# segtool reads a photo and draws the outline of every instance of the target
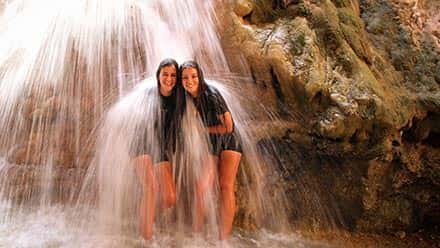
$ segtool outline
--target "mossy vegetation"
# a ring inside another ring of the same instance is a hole
[[[346,7],[351,7],[352,5],[352,0],[331,0],[331,1],[335,6],[339,8]]]
[[[356,16],[352,9],[348,8],[341,8],[339,9],[338,10],[338,17],[341,23],[352,26],[357,29],[361,32],[363,31],[363,26],[360,17]]]
[[[305,34],[300,31],[297,33],[296,33],[294,37],[293,36],[290,42],[290,53],[294,55],[299,55],[303,53],[304,48],[306,44],[306,39]]]

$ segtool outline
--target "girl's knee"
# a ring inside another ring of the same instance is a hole
[[[222,193],[231,193],[231,192],[233,193],[235,188],[234,187],[234,182],[226,181],[221,181],[220,184],[220,189]]]
[[[172,193],[169,193],[166,197],[164,203],[166,204],[164,204],[165,206],[163,207],[168,208],[169,208],[173,207],[176,203],[176,195],[173,191]]]

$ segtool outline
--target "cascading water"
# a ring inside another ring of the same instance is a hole
[[[130,229],[132,233],[137,233],[136,222],[139,217],[137,207],[140,195],[140,184],[135,173],[133,159],[130,148],[139,144],[138,139],[142,137],[144,143],[150,145],[149,151],[154,160],[155,155],[159,154],[158,146],[159,141],[155,135],[158,115],[158,105],[159,99],[157,85],[154,79],[147,79],[110,109],[100,129],[96,156],[90,168],[82,195],[86,201],[93,198],[88,195],[90,185],[96,182],[100,185],[98,191],[100,222],[102,230],[111,233],[120,233],[124,230]],[[244,162],[240,168],[239,190],[241,194],[243,221],[253,221],[255,226],[276,227],[287,227],[282,197],[268,196],[263,187],[269,180],[267,170],[274,170],[266,164],[264,159],[256,150],[256,141],[253,135],[254,131],[250,128],[253,124],[240,104],[242,98],[228,90],[226,86],[210,80],[210,84],[215,85],[224,96],[234,117],[235,127],[242,140]],[[159,230],[165,230],[168,234],[176,237],[183,236],[188,227],[188,222],[194,221],[194,199],[196,184],[206,167],[209,159],[209,150],[207,142],[207,134],[192,102],[188,100],[186,113],[182,121],[181,139],[177,146],[175,154],[171,161],[173,165],[176,184],[178,201],[175,210],[175,218],[162,219],[158,218],[156,222]],[[208,206],[207,223],[205,233],[214,237],[218,236],[217,211],[218,197],[215,189],[218,189],[218,182],[214,182],[214,190],[205,198],[205,205]],[[213,178],[218,178],[217,173]],[[159,191],[158,195],[164,194]]]
[[[209,75],[227,74],[229,70],[216,33],[214,18],[214,0],[75,0],[16,0],[6,2],[0,22],[0,150],[2,158],[0,168],[0,247],[134,247],[142,244],[136,229],[136,211],[140,188],[133,172],[129,155],[130,143],[144,126],[146,116],[155,116],[157,92],[153,90],[156,83],[148,79],[133,88],[142,79],[153,74],[160,60],[170,56],[181,62],[185,59],[197,59]],[[264,161],[255,148],[255,138],[249,129],[250,119],[238,103],[249,100],[218,84],[232,111],[236,125],[244,140],[245,166],[241,166],[239,191],[248,194],[242,198],[247,206],[241,215],[250,216],[259,224],[281,222],[282,207],[266,197],[262,186],[267,180],[261,178],[272,168],[264,166]],[[191,214],[191,210],[180,206],[189,206],[179,202],[176,211],[163,214],[166,220],[156,222],[159,227],[153,245],[202,247],[213,246],[212,241],[191,237],[185,229],[186,216]],[[189,188],[186,175],[197,174],[196,166],[184,166],[189,159],[196,165],[202,163],[204,145],[200,137],[191,137],[177,160],[181,165],[175,172],[179,190]],[[257,246],[290,246],[304,243],[295,237],[266,233],[266,239],[256,238],[261,232],[234,234],[230,243],[236,247]],[[216,197],[213,191],[208,222],[208,234],[216,234]],[[201,132],[190,116],[185,116],[183,128],[186,137]],[[102,121],[105,111],[115,102]],[[154,146],[155,140],[144,141]],[[179,194],[190,195],[190,190]],[[178,225],[172,223],[177,217]]]

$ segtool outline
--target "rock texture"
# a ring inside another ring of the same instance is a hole
[[[232,4],[223,20],[223,43],[233,70],[242,73],[249,73],[265,103],[287,123],[296,123],[295,128],[285,127],[283,132],[273,133],[271,139],[261,141],[263,148],[268,141],[276,144],[275,156],[286,173],[285,177],[291,186],[288,190],[294,207],[291,218],[307,220],[318,225],[340,225],[359,230],[376,231],[409,231],[436,226],[440,223],[440,151],[439,147],[440,103],[439,70],[440,66],[439,23],[440,4],[434,1],[350,0],[236,0]]]

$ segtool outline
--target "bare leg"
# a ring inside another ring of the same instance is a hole
[[[176,189],[172,174],[172,172],[171,163],[167,161],[159,163],[156,167],[155,165],[155,172],[159,180],[160,198],[161,200],[160,205],[160,209],[163,210],[171,207],[175,205],[176,203]]]
[[[194,218],[193,225],[193,230],[196,232],[200,232],[202,228],[204,221],[206,213],[205,198],[206,194],[211,190],[214,180],[217,161],[218,161],[217,157],[210,155],[207,162],[206,162],[198,181],[196,187],[195,205],[196,211]]]
[[[134,162],[137,175],[142,184],[143,194],[140,206],[140,232],[144,239],[148,240],[152,238],[155,206],[155,192],[157,188],[151,157],[148,155],[143,155],[136,158]]]
[[[235,194],[234,189],[235,181],[241,157],[241,153],[235,151],[229,150],[225,150],[220,154],[219,169],[219,179],[221,194],[221,207],[220,212],[221,216],[220,235],[221,240],[227,239],[232,230],[232,226],[236,209]]]

